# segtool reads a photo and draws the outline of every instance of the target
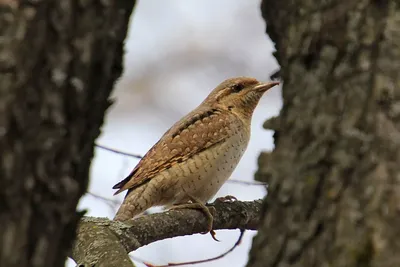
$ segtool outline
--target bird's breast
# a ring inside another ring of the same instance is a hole
[[[224,183],[230,176],[239,162],[247,147],[249,137],[246,131],[237,131],[222,142],[190,158],[185,162],[176,165],[168,171],[167,175],[171,180],[175,180],[178,188],[173,188],[175,202],[187,202],[187,193],[205,202],[214,196]]]

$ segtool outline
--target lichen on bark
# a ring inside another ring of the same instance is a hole
[[[267,32],[275,43],[283,81],[283,106],[279,117],[265,123],[276,131],[275,148],[273,152],[260,158],[257,179],[270,184],[264,206],[268,208],[252,247],[248,266],[254,267],[263,266],[374,266],[385,267],[400,266],[399,241],[400,163],[400,78],[398,74],[400,58],[400,6],[397,0],[370,1],[366,0],[334,1],[275,1],[263,0],[262,13],[267,22]]]

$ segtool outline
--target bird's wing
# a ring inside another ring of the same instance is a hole
[[[228,114],[224,110],[214,109],[195,110],[173,125],[151,149],[146,154],[132,171],[129,176],[114,186],[113,189],[119,189],[114,193],[117,194],[128,189],[134,189],[146,183],[159,173],[170,168],[176,164],[181,163],[204,150],[223,142],[226,138],[232,134],[232,131],[237,131],[237,124],[231,124],[234,118],[232,114]]]

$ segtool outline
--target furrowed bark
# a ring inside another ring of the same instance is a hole
[[[265,123],[266,128],[275,130],[275,150],[270,154],[263,154],[259,161],[258,180],[269,183],[268,192],[264,205],[269,211],[263,215],[258,234],[255,238],[248,263],[250,267],[279,266],[368,266],[385,267],[400,266],[400,167],[400,78],[399,74],[400,50],[400,4],[397,0],[303,1],[277,1],[263,0],[262,13],[267,22],[267,32],[276,44],[276,56],[281,66],[284,104],[279,116]]]
[[[98,137],[106,110],[111,103],[109,96],[115,81],[120,75],[122,70],[123,42],[125,38],[130,15],[136,1],[130,0],[104,1],[59,1],[39,0],[35,1],[0,1],[0,204],[0,243],[0,266],[64,266],[65,259],[73,241],[77,224],[81,216],[75,209],[80,197],[86,192],[90,163],[93,156],[94,140]]]

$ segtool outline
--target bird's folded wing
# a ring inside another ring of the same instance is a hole
[[[163,136],[146,154],[130,174],[129,176],[113,187],[113,189],[119,189],[116,194],[128,189],[133,189],[148,182],[159,173],[170,168],[176,164],[184,162],[195,155],[205,150],[222,142],[232,134],[232,131],[238,131],[233,127],[240,127],[231,124],[234,115],[226,113],[222,110],[216,109],[209,109],[205,110],[195,110],[183,118],[170,128]]]

